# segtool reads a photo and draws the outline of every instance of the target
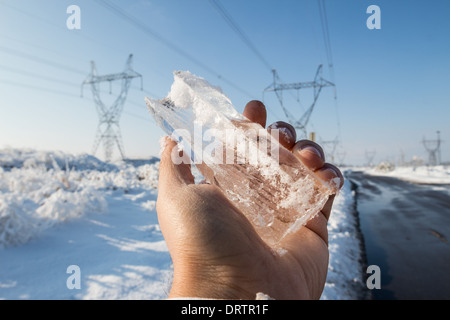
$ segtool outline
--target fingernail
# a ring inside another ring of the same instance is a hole
[[[313,154],[319,157],[320,158],[322,158],[322,155],[319,150],[311,146],[306,146],[299,151],[303,152],[305,151]]]
[[[339,190],[341,186],[342,181],[341,177],[337,171],[333,168],[327,168],[326,171],[327,171],[334,175],[336,177],[329,181],[329,186],[334,189],[337,190]]]

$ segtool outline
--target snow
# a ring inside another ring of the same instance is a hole
[[[345,180],[344,185],[339,194],[334,200],[333,207],[328,224],[330,258],[327,279],[321,299],[326,300],[352,300],[366,298],[368,293],[363,282],[364,263],[362,259],[363,256],[361,239],[358,227],[358,219],[354,208],[355,206],[354,200],[355,196],[354,192],[351,188],[350,180]]]
[[[441,165],[439,166],[405,166],[395,167],[392,171],[381,170],[377,167],[373,168],[367,168],[361,169],[369,174],[374,175],[380,175],[393,177],[414,183],[423,184],[450,184],[450,166],[445,166]]]
[[[154,159],[147,161],[132,161],[107,164],[91,156],[28,150],[7,149],[0,151],[0,299],[165,299],[171,287],[172,262],[158,223],[156,212],[157,185],[159,162]],[[353,211],[353,193],[347,180],[342,190],[337,197],[329,223],[330,266],[328,276],[322,299],[358,299],[362,278],[361,254],[355,215]],[[81,289],[68,289],[66,282],[69,276],[67,268],[73,265],[79,266],[81,273]]]

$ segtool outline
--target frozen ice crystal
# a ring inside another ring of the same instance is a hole
[[[188,72],[178,71],[174,73],[174,82],[168,96],[161,100],[146,99],[147,107],[159,126],[181,144],[184,152],[191,156],[191,160],[198,168],[208,182],[218,186],[235,206],[241,210],[264,241],[270,246],[277,247],[282,239],[288,234],[297,230],[322,209],[329,195],[333,193],[333,188],[322,182],[289,151],[280,145],[274,137],[258,124],[250,122],[242,115],[236,111],[231,102],[218,87],[213,86],[203,79]],[[179,159],[172,157],[172,161],[182,161]]]

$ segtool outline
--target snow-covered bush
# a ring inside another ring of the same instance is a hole
[[[375,169],[376,171],[383,172],[390,172],[395,170],[395,165],[391,162],[382,162],[376,166]]]
[[[144,164],[136,168],[132,164],[124,162],[113,164],[105,163],[90,155],[75,156],[57,152],[41,152],[25,150],[8,149],[0,152],[0,248],[23,244],[41,232],[56,224],[80,217],[89,212],[107,212],[107,202],[105,198],[105,192],[125,192],[137,186],[144,186],[154,189],[157,185],[159,163]]]

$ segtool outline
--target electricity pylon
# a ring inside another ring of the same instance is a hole
[[[422,142],[429,155],[428,165],[433,166],[440,164],[440,147],[441,143],[440,136],[440,131],[437,131],[437,140],[425,140],[425,136]]]
[[[338,164],[337,162],[338,166],[344,166],[344,162],[346,154],[346,151],[345,150],[341,150],[337,152]]]
[[[367,162],[367,166],[371,167],[375,164],[373,164],[374,158],[376,154],[376,150],[365,150],[365,155]]]
[[[328,162],[333,163],[334,163],[335,159],[335,155],[336,149],[339,143],[339,140],[337,136],[334,140],[324,141],[320,141],[320,144],[324,150],[326,157]]]
[[[120,131],[119,122],[126,98],[133,78],[141,78],[141,90],[142,88],[142,75],[133,70],[132,65],[133,54],[129,54],[124,71],[120,73],[103,75],[98,75],[94,61],[91,61],[91,71],[82,84],[82,89],[81,93],[83,96],[83,91],[84,85],[90,84],[93,97],[99,118],[99,122],[93,148],[93,154],[95,155],[100,144],[102,141],[105,154],[105,161],[109,162],[112,157],[114,144],[116,145],[123,160],[125,157],[122,139]],[[99,85],[103,82],[109,82],[111,94],[111,82],[121,80],[121,92],[111,106],[107,107],[100,98],[100,90]]]
[[[263,92],[275,92],[281,106],[285,115],[290,123],[297,129],[302,131],[304,137],[307,137],[306,125],[308,124],[310,118],[322,88],[327,87],[336,86],[331,82],[322,78],[322,65],[319,65],[315,76],[314,81],[304,82],[290,83],[286,84],[284,83],[280,83],[280,79],[276,70],[272,70],[273,76],[273,83],[266,88]],[[298,121],[289,110],[284,106],[283,101],[283,97],[282,92],[285,90],[294,90],[307,89],[312,88],[314,93],[313,97],[313,101],[309,108],[305,112],[301,117]]]

